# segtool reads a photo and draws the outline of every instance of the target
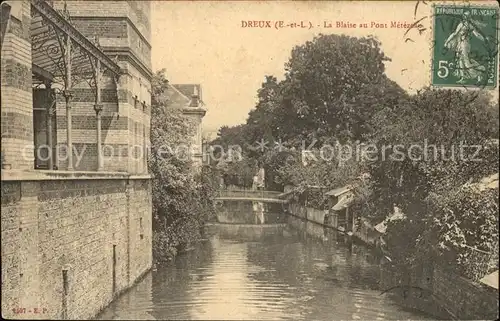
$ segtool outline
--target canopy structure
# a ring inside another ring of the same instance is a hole
[[[71,24],[69,14],[65,5],[63,10],[54,9],[50,2],[42,0],[31,0],[31,16],[32,20],[31,27],[32,55],[33,71],[35,75],[35,81],[49,80],[53,83],[62,85],[62,90],[68,91],[75,85],[83,81],[87,82],[90,86],[95,88],[97,84],[96,78],[106,72],[115,77],[119,77],[121,70],[116,61],[105,55],[99,47],[97,38],[92,42],[83,35]]]
[[[337,204],[335,204],[332,208],[332,210],[336,211],[340,211],[350,206],[354,199],[354,194],[350,192],[348,194],[347,192],[340,195]]]
[[[112,77],[118,90],[118,79],[121,73],[121,69],[116,61],[106,55],[99,47],[99,42],[97,37],[92,41],[79,32],[71,23],[69,13],[65,2],[62,10],[55,9],[51,2],[43,0],[31,0],[31,30],[33,85],[38,86],[43,84],[47,91],[47,95],[51,95],[52,90],[55,94],[63,94],[66,104],[66,136],[68,150],[72,152],[72,115],[71,111],[74,87],[85,81],[94,90],[95,100],[93,107],[96,114],[97,171],[102,170],[101,131],[101,112],[103,108],[101,98],[102,78],[105,74]],[[51,99],[45,108],[48,118],[46,127],[48,145],[53,151],[52,123],[51,119],[55,111],[55,99]],[[68,163],[67,170],[73,170],[73,153],[69,152],[67,159]],[[48,165],[50,169],[54,168],[54,161],[51,155]]]

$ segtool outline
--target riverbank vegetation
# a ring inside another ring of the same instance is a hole
[[[153,228],[153,254],[155,263],[169,260],[180,250],[199,240],[204,222],[213,216],[214,206],[213,207],[214,190],[212,173],[207,167],[203,167],[200,173],[194,171],[189,151],[194,128],[188,120],[179,109],[171,108],[168,103],[167,90],[168,82],[162,69],[154,75],[152,82],[151,139],[151,150],[149,158],[149,170],[152,176]]]
[[[232,145],[240,146],[243,162],[233,161],[225,168],[234,175],[245,171],[241,168],[258,161],[266,170],[267,189],[283,190],[284,186],[291,185],[296,187],[312,185],[331,189],[354,183],[358,197],[352,206],[356,214],[375,225],[399,208],[404,214],[405,219],[390,222],[384,237],[394,262],[413,265],[431,257],[453,267],[462,274],[475,280],[498,267],[498,185],[482,188],[481,181],[498,173],[499,145],[498,103],[493,103],[488,92],[481,90],[442,90],[424,88],[414,93],[407,92],[386,76],[384,63],[391,60],[383,53],[381,43],[370,37],[361,38],[333,35],[322,35],[293,49],[281,80],[268,75],[258,92],[257,107],[250,112],[246,124],[220,130],[219,137],[211,143],[225,150]],[[324,205],[325,200],[319,196],[313,201],[317,206]],[[265,148],[257,142],[267,141]]]

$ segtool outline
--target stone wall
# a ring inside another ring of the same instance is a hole
[[[83,175],[79,178],[64,178],[60,173],[55,176],[12,181],[2,176],[2,216],[1,221],[2,249],[2,314],[3,318],[86,319],[94,316],[121,291],[129,287],[143,274],[150,269],[152,262],[151,244],[152,236],[150,181],[148,177],[129,177],[125,175],[111,174],[107,177],[90,177]]]
[[[412,268],[387,264],[381,266],[380,286],[382,291],[388,291],[388,295],[392,295],[401,304],[410,308],[417,309],[444,319],[452,318],[461,320],[482,319],[498,319],[498,291],[492,288],[475,283],[441,267],[429,260],[426,264]],[[291,201],[287,206],[289,213],[314,224],[304,224],[308,234],[322,236],[322,231],[316,227],[324,224],[324,211],[307,207],[295,201]],[[376,244],[380,235],[370,224],[361,219],[361,224],[354,229],[353,236],[367,244]],[[340,227],[329,224],[328,226],[340,229]]]
[[[498,290],[487,286],[476,283],[436,266],[433,272],[433,278],[432,291],[441,301],[443,306],[457,318],[461,320],[482,319],[490,319],[488,320],[498,319],[499,315]]]
[[[390,290],[390,294],[401,304],[410,308],[414,308],[444,319],[473,320],[491,320],[498,319],[499,308],[498,301],[498,290],[472,281],[462,277],[428,260],[424,265],[409,268],[404,266],[392,266],[388,264],[381,265],[381,279],[380,284],[382,290]]]
[[[327,226],[338,230],[344,232],[344,227],[338,225],[339,217],[334,213],[330,213],[331,217],[328,223],[325,222],[326,211],[304,206],[297,202],[292,200],[285,207],[288,212],[293,215],[307,220],[314,223]],[[360,224],[354,227],[353,236],[370,245],[375,245],[381,234],[375,230],[372,226],[362,219]]]

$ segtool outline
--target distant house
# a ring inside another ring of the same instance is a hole
[[[331,225],[342,230],[352,230],[354,225],[354,216],[349,211],[349,207],[354,199],[354,195],[353,188],[350,184],[346,186],[342,187],[331,190],[324,194],[329,197],[330,216],[329,218],[330,220],[327,225]],[[350,215],[351,218],[349,220],[349,213]]]
[[[169,84],[167,94],[169,98],[169,106],[182,109],[183,114],[187,116],[195,125],[195,131],[192,138],[193,149],[192,150],[192,159],[196,166],[199,167],[203,164],[203,151],[202,128],[202,120],[206,113],[205,105],[202,100],[202,90],[200,84]]]

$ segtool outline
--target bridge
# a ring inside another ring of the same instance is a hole
[[[223,200],[240,201],[238,200],[247,201],[255,201],[271,203],[287,203],[289,200],[281,199],[278,196],[283,193],[275,191],[255,190],[219,190],[215,200]]]

